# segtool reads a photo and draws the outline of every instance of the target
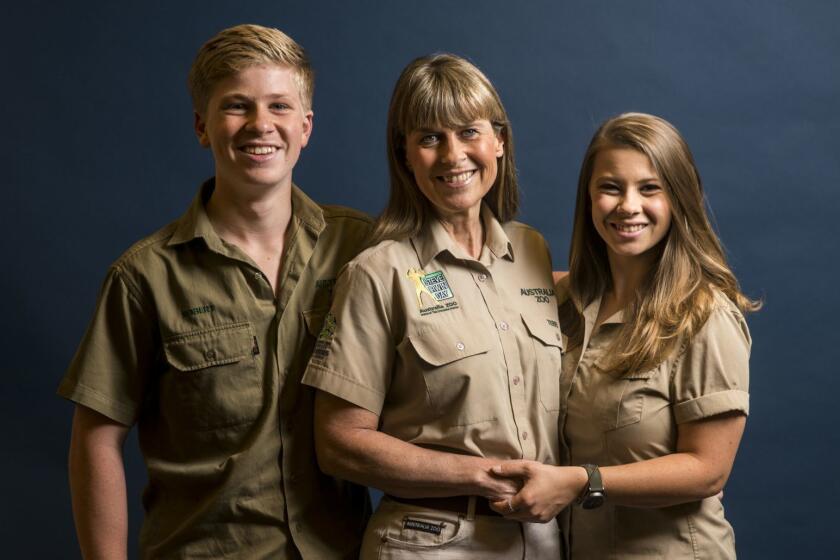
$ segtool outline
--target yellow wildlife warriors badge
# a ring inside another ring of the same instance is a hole
[[[458,308],[458,303],[454,299],[454,294],[443,272],[437,271],[426,274],[423,270],[409,268],[405,276],[412,281],[419,311],[421,315],[425,315]]]

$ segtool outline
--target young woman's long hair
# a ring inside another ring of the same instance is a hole
[[[706,322],[715,304],[714,290],[722,292],[743,312],[758,310],[762,304],[746,297],[740,290],[737,280],[728,265],[721,245],[708,220],[700,177],[687,144],[674,126],[659,117],[638,113],[626,113],[608,120],[596,132],[585,154],[579,177],[569,264],[569,298],[561,315],[572,319],[562,327],[567,330],[573,345],[581,342],[583,330],[581,312],[588,304],[611,288],[612,280],[606,245],[593,225],[590,185],[595,159],[600,150],[612,148],[627,148],[639,151],[647,156],[658,173],[669,201],[672,215],[670,228],[664,239],[652,250],[657,251],[657,259],[631,305],[624,313],[625,322],[610,353],[609,370],[622,374],[649,369],[660,363],[683,341],[690,340]]]
[[[404,69],[395,86],[388,113],[387,134],[387,147],[390,183],[390,194],[387,206],[374,225],[372,244],[387,239],[400,239],[416,235],[426,221],[435,216],[434,209],[416,185],[412,172],[408,169],[406,157],[406,137],[418,128],[442,126],[456,128],[480,119],[487,119],[504,142],[504,153],[499,159],[498,176],[483,200],[501,223],[513,219],[519,209],[519,195],[514,156],[512,133],[507,114],[493,85],[481,71],[467,60],[451,54],[436,54],[415,59]]]

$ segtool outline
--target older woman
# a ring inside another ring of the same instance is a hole
[[[550,519],[574,500],[568,516],[572,558],[735,558],[734,536],[717,495],[729,476],[748,413],[748,362],[751,340],[743,315],[760,307],[742,294],[706,215],[700,179],[687,145],[675,127],[656,116],[628,113],[606,121],[596,133],[586,153],[580,175],[568,277],[560,282],[561,320],[569,341],[561,384],[568,399],[563,427],[565,464],[580,466],[556,467],[524,462],[502,464],[495,472],[527,480],[519,496],[494,504],[502,512],[512,505],[518,510],[511,518],[536,521]]]
[[[555,463],[558,458],[558,419],[561,340],[548,251],[544,240],[533,228],[511,221],[519,205],[510,125],[498,94],[485,76],[468,61],[448,54],[417,59],[406,67],[396,85],[388,114],[388,149],[391,185],[390,200],[375,229],[377,244],[350,262],[337,282],[333,307],[303,381],[319,389],[316,407],[316,445],[321,468],[335,476],[382,489],[386,494],[367,528],[362,558],[560,558],[560,537],[556,524],[543,525],[507,520],[489,507],[487,499],[504,500],[516,493],[519,481],[494,476],[490,468],[506,458]]]

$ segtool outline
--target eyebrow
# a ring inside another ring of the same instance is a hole
[[[662,181],[661,179],[654,177],[650,177],[646,178],[643,178],[635,182],[639,184],[650,183],[661,183]],[[596,180],[607,180],[618,181],[617,177],[611,174],[604,174],[593,177]]]

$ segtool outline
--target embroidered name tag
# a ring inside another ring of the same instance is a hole
[[[407,529],[415,530],[437,535],[441,534],[444,524],[440,523],[436,524],[420,520],[408,518],[405,518],[404,523],[404,530]]]

